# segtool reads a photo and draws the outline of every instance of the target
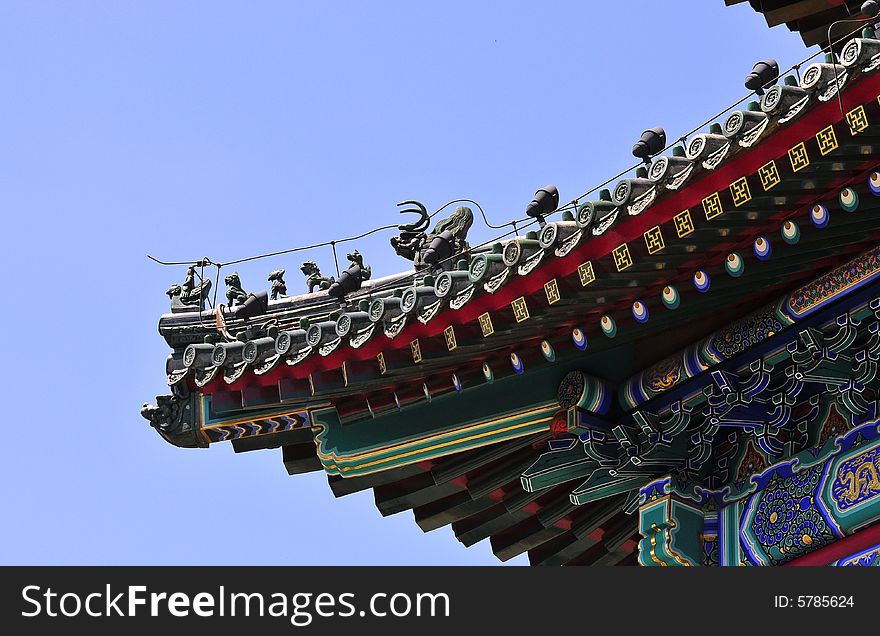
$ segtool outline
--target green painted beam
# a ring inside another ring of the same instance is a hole
[[[585,453],[583,443],[574,439],[574,445],[571,449],[545,452],[521,474],[521,481],[524,489],[530,491],[543,490],[575,479],[588,477],[598,468],[598,464]]]

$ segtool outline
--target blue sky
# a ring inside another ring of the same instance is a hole
[[[146,253],[173,260],[209,256],[218,262],[339,237],[397,221],[397,201],[417,198],[432,210],[459,196],[478,200],[495,223],[520,215],[538,187],[554,182],[566,202],[634,162],[629,150],[643,129],[662,124],[673,139],[745,94],[742,81],[756,60],[775,56],[785,68],[808,55],[798,36],[780,27],[771,30],[746,4],[726,9],[722,0],[631,0],[622,14],[618,2],[320,2],[6,2],[0,5],[0,198],[6,242],[0,256],[7,279],[3,323],[5,399],[0,464],[4,499],[0,561],[4,564],[495,564],[487,541],[465,550],[447,528],[423,535],[408,512],[382,519],[368,491],[335,500],[322,473],[287,477],[278,450],[234,455],[229,444],[202,450],[177,449],[163,442],[139,415],[139,406],[165,390],[163,363],[169,349],[155,331],[170,283],[183,281],[184,268],[164,268],[147,261]],[[283,266],[291,292],[302,290],[296,255],[239,267],[246,290],[265,289],[268,271]],[[378,277],[408,268],[382,234],[356,244]],[[330,273],[333,258],[326,249],[307,255]],[[493,232],[477,224],[470,236],[488,240]]]

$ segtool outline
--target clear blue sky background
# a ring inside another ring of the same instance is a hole
[[[771,30],[747,5],[725,8],[723,1],[533,2],[46,2],[5,0],[0,6],[0,205],[4,227],[3,407],[0,467],[3,494],[0,564],[494,564],[488,541],[465,550],[447,528],[424,535],[408,512],[382,519],[367,492],[335,500],[322,473],[287,477],[278,450],[234,455],[230,445],[187,451],[165,444],[139,415],[140,404],[165,391],[163,366],[168,347],[156,332],[157,319],[168,307],[166,287],[183,279],[184,268],[161,268],[144,257],[227,260],[355,233],[398,220],[395,202],[414,197],[433,209],[456,197],[476,198],[495,222],[521,214],[537,187],[554,182],[566,201],[633,162],[629,149],[644,128],[661,124],[675,138],[744,94],[742,79],[756,60],[773,55],[786,67],[808,55],[798,36],[781,27]],[[246,290],[265,288],[268,271],[284,266],[292,291],[302,289],[297,256],[240,267]],[[381,235],[356,245],[379,276],[408,268]],[[309,255],[330,272],[333,257],[325,250]],[[488,240],[490,232],[477,225],[471,236]]]

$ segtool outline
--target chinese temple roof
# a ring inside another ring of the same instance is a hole
[[[740,4],[747,1],[754,10],[763,14],[769,27],[785,24],[789,29],[800,33],[806,46],[818,45],[827,46],[830,26],[837,21],[859,18],[859,12],[864,0],[723,0],[727,6]],[[853,29],[844,24],[833,28],[831,32],[832,39],[837,39]]]
[[[367,418],[389,388],[401,389],[397,398],[416,401],[457,389],[453,374],[465,385],[509,366],[510,355],[522,357],[524,365],[545,363],[529,354],[545,341],[554,349],[576,349],[571,333],[602,334],[590,348],[593,354],[648,338],[654,352],[683,342],[772,297],[774,289],[805,281],[841,255],[854,254],[871,242],[871,222],[860,219],[839,233],[805,231],[797,248],[777,247],[777,255],[752,277],[720,275],[748,250],[806,207],[836,198],[844,185],[867,176],[875,166],[869,130],[859,135],[837,134],[831,122],[844,119],[836,99],[836,84],[847,85],[845,104],[858,105],[875,91],[876,76],[861,75],[857,64],[839,65],[836,83],[832,65],[820,63],[807,68],[799,85],[788,81],[767,92],[761,104],[732,112],[725,122],[695,136],[670,156],[656,159],[647,175],[619,181],[608,201],[588,201],[539,231],[460,254],[440,269],[367,281],[341,303],[325,291],[264,301],[257,314],[245,315],[245,306],[223,306],[200,312],[195,306],[163,316],[158,329],[174,351],[168,363],[169,386],[183,381],[198,389],[240,408],[252,406],[241,394],[270,392],[269,401],[343,399],[337,406],[347,419]],[[636,349],[628,362],[588,370],[616,382],[652,361]],[[687,316],[699,319],[699,325],[684,326],[681,313],[664,309],[683,294],[694,296]],[[716,292],[708,296],[688,289],[697,270],[711,280]],[[655,336],[674,323],[680,331],[657,344]],[[633,320],[638,327],[616,329]]]
[[[449,524],[466,546],[488,537],[501,560],[527,551],[533,564],[628,564],[638,540],[630,513],[638,506],[638,489],[661,472],[683,464],[699,473],[717,450],[719,438],[693,428],[691,411],[702,408],[707,385],[694,383],[803,320],[830,330],[827,304],[874,281],[879,230],[880,40],[868,32],[844,45],[838,61],[816,62],[762,90],[761,99],[728,111],[725,118],[688,137],[594,199],[559,206],[554,187],[538,190],[532,231],[474,247],[465,242],[473,211],[463,206],[432,228],[424,206],[411,202],[421,221],[400,227],[392,247],[414,263],[414,270],[374,279],[363,255],[350,253],[351,266],[337,281],[323,276],[313,262],[302,265],[310,293],[288,296],[283,269],[270,273],[271,292],[248,293],[234,272],[226,276],[228,303],[207,307],[211,280],[197,274],[212,263],[193,263],[186,282],[169,290],[173,310],[160,318],[158,330],[172,349],[165,367],[172,394],[143,412],[166,441],[192,448],[230,440],[237,451],[281,447],[290,474],[324,469],[337,496],[372,488],[382,515],[411,509],[425,532]],[[742,321],[762,329],[735,330]],[[854,316],[870,311],[858,304]]]

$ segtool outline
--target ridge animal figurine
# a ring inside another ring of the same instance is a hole
[[[280,297],[283,297],[287,295],[287,287],[283,277],[285,273],[285,269],[279,269],[270,273],[267,279],[272,283],[271,290],[271,299],[274,300]]]
[[[202,308],[212,285],[210,279],[205,279],[196,285],[195,280],[195,266],[191,266],[187,268],[186,278],[182,284],[174,284],[166,292],[170,299],[172,309],[198,306]]]
[[[344,271],[340,275],[337,281],[333,282],[327,289],[329,295],[343,302],[347,295],[360,289],[363,282],[369,279],[371,275],[371,267],[364,264],[363,256],[356,250],[346,255],[350,262],[350,266]]]
[[[301,271],[306,277],[306,283],[309,293],[313,293],[315,289],[324,290],[328,289],[335,280],[333,277],[327,277],[322,275],[318,266],[314,261],[307,261],[301,265]]]
[[[237,272],[233,272],[233,273],[225,277],[224,281],[227,286],[226,297],[230,307],[243,303],[247,299],[248,295],[243,289],[239,276]]]
[[[363,256],[362,256],[357,249],[352,252],[347,254],[346,257],[350,262],[350,266],[356,266],[360,267],[362,274],[362,280],[369,280],[371,276],[371,267],[364,264]]]
[[[454,240],[454,254],[458,254],[470,248],[466,240],[467,233],[473,223],[473,214],[470,208],[463,206],[458,207],[452,215],[438,222],[432,231],[427,231],[430,224],[430,217],[424,205],[417,201],[405,201],[398,205],[412,205],[416,207],[402,210],[401,213],[414,213],[419,215],[419,219],[413,223],[397,226],[400,232],[399,236],[390,238],[391,244],[397,254],[413,262],[416,269],[425,267],[424,255],[435,238],[447,231]]]

